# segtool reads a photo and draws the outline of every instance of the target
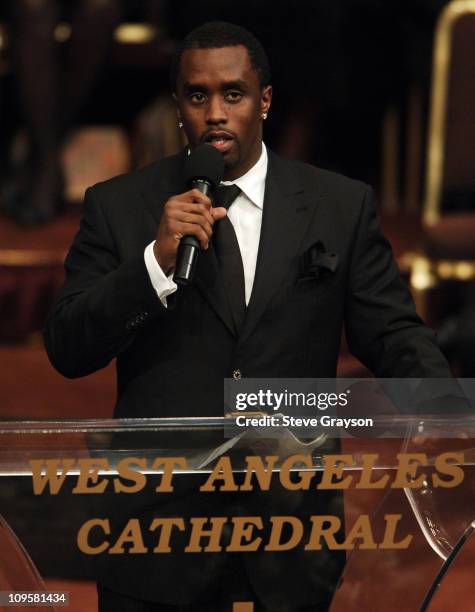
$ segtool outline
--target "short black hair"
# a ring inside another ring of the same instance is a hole
[[[170,75],[172,90],[175,89],[178,76],[181,57],[184,51],[190,49],[211,49],[239,45],[243,45],[247,49],[252,67],[257,72],[261,87],[269,86],[271,79],[270,65],[265,51],[262,45],[254,35],[243,27],[225,21],[210,21],[192,30],[183,40],[172,59]]]

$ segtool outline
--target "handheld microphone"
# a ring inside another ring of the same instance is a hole
[[[194,149],[187,158],[184,172],[186,184],[190,189],[195,188],[205,195],[211,197],[216,187],[220,182],[224,174],[224,160],[222,155],[216,148],[209,144],[202,144]],[[173,280],[179,285],[189,285],[192,281],[200,247],[199,241],[193,236],[184,236],[180,241],[177,254],[175,270]]]

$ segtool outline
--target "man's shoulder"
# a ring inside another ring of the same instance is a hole
[[[293,160],[289,160],[279,156],[274,153],[271,157],[276,172],[285,173],[303,186],[312,188],[318,186],[320,192],[324,195],[339,195],[343,196],[347,194],[354,196],[359,194],[363,195],[369,188],[369,185],[359,180],[354,179],[337,172],[330,170],[305,162]]]

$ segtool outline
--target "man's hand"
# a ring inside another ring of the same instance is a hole
[[[164,273],[168,275],[175,267],[177,252],[180,240],[184,236],[191,235],[196,237],[202,249],[207,249],[215,221],[225,217],[227,213],[226,209],[222,207],[213,208],[209,198],[195,188],[182,194],[170,198],[165,204],[154,246],[154,254]]]

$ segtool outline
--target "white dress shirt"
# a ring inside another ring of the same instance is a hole
[[[228,210],[228,216],[234,228],[239,246],[243,263],[245,286],[245,294],[246,306],[249,302],[254,281],[261,228],[266,177],[267,173],[268,159],[266,148],[262,142],[262,153],[256,164],[244,175],[232,181],[222,181],[223,185],[236,185],[240,188],[241,192]],[[159,265],[154,255],[153,249],[155,240],[146,247],[144,254],[145,263],[153,286],[163,305],[167,306],[166,297],[177,290],[177,286],[172,279],[173,273],[168,278]]]

